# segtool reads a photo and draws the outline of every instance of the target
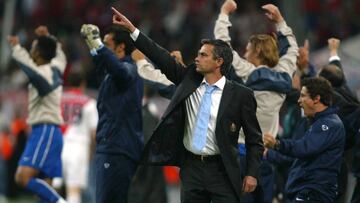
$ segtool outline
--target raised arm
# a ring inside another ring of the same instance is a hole
[[[223,4],[221,8],[221,10],[217,20],[216,19],[214,30],[214,35],[216,39],[220,39],[226,42],[231,46],[231,38],[229,33],[229,29],[232,25],[230,21],[229,20],[229,15],[236,10],[237,6],[236,2],[233,0],[226,0]],[[246,60],[239,56],[239,55],[234,49],[233,52],[233,60],[232,64],[234,68],[236,75],[245,80],[256,67],[252,64]]]
[[[129,31],[131,38],[135,41],[135,46],[151,60],[166,76],[166,77],[176,85],[180,83],[186,72],[184,66],[171,56],[169,52],[146,36],[139,31],[127,18],[114,8],[112,8],[113,14],[113,24],[117,25]]]
[[[134,61],[135,61],[138,68],[138,72],[141,77],[147,80],[155,82],[168,86],[174,84],[169,80],[166,77],[160,70],[156,69],[155,68],[150,62],[146,60],[145,56],[138,50],[136,50],[132,52],[132,57]]]
[[[330,53],[329,62],[331,64],[333,64],[337,66],[341,69],[342,69],[342,64],[341,66],[340,57],[338,55],[338,50],[340,46],[340,40],[336,38],[329,38],[328,41],[328,48]]]
[[[133,65],[125,61],[121,61],[116,57],[114,53],[105,47],[101,40],[99,28],[97,26],[89,24],[83,24],[80,33],[84,38],[90,50],[90,52],[93,57],[95,61],[97,68],[105,68],[107,72],[115,78],[116,78],[117,82],[130,82],[134,80],[137,74],[137,72]]]
[[[37,68],[36,68],[37,66],[30,56],[30,55],[26,49],[21,46],[19,42],[19,38],[16,36],[8,36],[8,41],[12,48],[12,57],[19,63],[26,66],[33,71],[38,72]]]
[[[145,56],[138,50],[137,49],[132,52],[132,59],[136,62],[138,74],[145,80],[145,82],[156,89],[160,95],[166,98],[170,99],[173,95],[175,93],[176,87],[170,80],[168,80],[164,74],[162,74],[160,70],[155,68],[150,62],[146,60]]]
[[[292,76],[296,69],[296,64],[298,52],[298,46],[296,40],[296,39],[291,28],[287,26],[287,25],[278,8],[274,5],[270,4],[267,4],[261,7],[265,10],[265,14],[269,20],[275,23],[276,29],[279,34],[285,36],[289,44],[289,48],[288,48],[286,53],[280,57],[278,64],[274,67],[274,70],[281,72],[285,72]]]
[[[46,70],[42,70],[38,68],[39,66],[32,58],[26,49],[23,48],[19,43],[19,38],[15,36],[9,36],[8,39],[9,43],[12,47],[12,55],[14,60],[18,62],[19,66],[29,79],[30,83],[36,88],[40,96],[45,96],[53,90],[62,84],[62,74],[65,68],[66,64],[66,59],[64,53],[62,52],[60,43],[57,43],[57,52],[55,56],[50,63],[51,68],[50,71]],[[48,36],[49,34],[45,26],[39,26],[34,32],[39,36]],[[42,32],[38,32],[38,30],[42,30]],[[51,62],[56,61],[56,64]]]
[[[16,36],[8,36],[8,41],[12,48],[12,55],[13,57],[17,62],[26,66],[32,70],[40,74],[39,70],[36,68],[37,66],[31,57],[27,50],[22,47],[19,42],[19,38]],[[51,60],[51,66],[58,69],[61,73],[63,73],[65,69],[66,65],[66,57],[63,51],[60,43],[58,42],[57,44],[56,53],[55,57]],[[46,26],[40,26],[35,29],[35,34],[38,36],[50,36],[50,34]],[[52,36],[54,39],[56,38]]]
[[[66,67],[66,57],[62,49],[62,47],[61,43],[57,42],[56,54],[54,58],[52,59],[50,63],[52,67],[56,68],[62,73],[63,73]],[[35,34],[38,36],[51,36],[46,26],[40,26],[35,29]],[[56,38],[53,36],[52,36],[52,37]]]

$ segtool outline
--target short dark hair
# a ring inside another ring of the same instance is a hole
[[[306,87],[309,94],[312,99],[314,99],[318,94],[320,97],[320,102],[325,105],[329,107],[332,103],[332,87],[329,81],[322,77],[312,77],[310,78],[305,78],[302,82],[301,86]]]
[[[233,57],[232,51],[231,47],[227,43],[222,40],[216,39],[204,39],[201,41],[201,45],[208,44],[212,45],[214,46],[213,50],[212,54],[213,52],[214,59],[221,58],[223,59],[223,63],[220,70],[222,75],[226,75],[226,74],[230,68],[232,63]]]
[[[112,33],[113,35],[113,39],[116,46],[122,43],[124,43],[125,47],[125,55],[131,55],[135,48],[134,43],[130,36],[129,32],[122,28],[117,26],[111,26],[106,30],[106,34],[108,34]]]
[[[38,52],[41,58],[42,58],[47,61],[51,61],[56,55],[56,49],[57,43],[55,38],[51,36],[40,36],[35,39],[36,41],[37,39],[36,49]]]
[[[68,86],[73,87],[80,87],[81,83],[85,80],[84,74],[80,73],[82,72],[77,72],[73,71],[72,73],[71,71],[67,77],[67,82]]]
[[[329,65],[325,65],[321,70],[319,74],[319,76],[323,77],[329,81],[333,87],[341,87],[344,83],[344,75],[341,69],[336,65],[332,64],[327,64]]]

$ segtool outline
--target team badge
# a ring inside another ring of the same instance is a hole
[[[110,163],[104,163],[105,170],[106,169],[110,167]]]
[[[324,131],[326,131],[330,128],[326,125],[322,125],[322,130]]]
[[[236,132],[236,127],[235,123],[231,123],[230,128],[231,133],[232,132]]]

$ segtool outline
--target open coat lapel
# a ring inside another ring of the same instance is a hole
[[[217,118],[217,125],[215,126],[220,126],[220,124],[219,123],[225,111],[225,110],[232,98],[231,96],[233,93],[234,88],[231,82],[227,80],[226,81],[223,92],[221,99],[219,108]]]
[[[164,114],[164,117],[168,116],[169,113],[179,105],[191,94],[198,88],[203,79],[203,75],[200,74],[196,72],[195,68],[191,67],[187,67],[190,68],[188,69],[193,68],[193,70],[188,70],[193,72],[192,74],[188,74],[178,86],[174,95],[167,109]]]

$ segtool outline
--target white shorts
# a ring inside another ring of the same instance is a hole
[[[62,154],[63,177],[65,182],[66,187],[75,187],[86,188],[88,180],[89,160],[89,154],[90,152],[88,147],[77,143],[64,143]]]

